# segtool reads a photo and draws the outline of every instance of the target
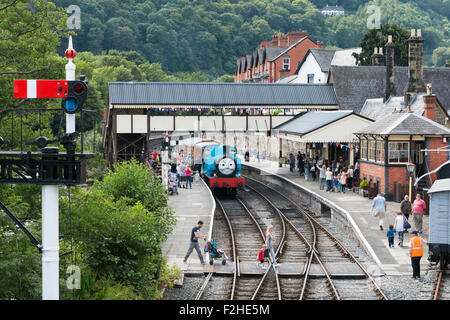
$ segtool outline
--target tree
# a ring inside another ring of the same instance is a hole
[[[63,60],[56,57],[56,49],[60,42],[60,37],[67,37],[66,16],[62,9],[57,9],[54,3],[43,0],[0,0],[0,32],[1,36],[0,45],[0,107],[14,107],[27,101],[25,100],[18,101],[13,99],[13,78],[58,78],[62,76],[64,71]],[[35,101],[35,105],[45,106],[49,101]]]
[[[408,44],[409,34],[408,30],[399,27],[395,24],[383,24],[380,31],[376,29],[371,29],[364,35],[359,44],[362,49],[361,54],[353,54],[357,60],[358,65],[372,65],[372,56],[375,48],[382,47],[387,43],[388,35],[392,35],[395,48],[395,58],[394,56],[395,65],[400,66],[408,66]]]
[[[446,62],[450,59],[450,48],[448,47],[439,47],[434,50],[432,56],[432,61],[434,66],[439,67],[445,66]]]

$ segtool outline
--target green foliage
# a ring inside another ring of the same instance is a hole
[[[226,74],[223,75],[213,81],[214,82],[234,82],[234,75]]]
[[[94,271],[97,276],[96,280],[109,279],[115,283],[125,286],[133,286],[139,295],[149,296],[154,290],[155,284],[161,273],[163,261],[161,251],[161,243],[166,240],[176,221],[166,202],[166,192],[160,181],[143,165],[134,160],[118,165],[104,177],[103,181],[96,181],[89,190],[76,189],[72,197],[73,204],[72,208],[74,239],[81,249],[81,259],[86,267]],[[67,202],[63,201],[61,208],[67,207]],[[116,289],[121,291],[123,286]]]
[[[446,61],[450,59],[450,47],[439,47],[434,50],[432,55],[432,59],[434,66],[438,67],[442,67],[445,66],[446,62]]]
[[[394,24],[391,25],[385,24],[381,26],[381,31],[374,29],[369,30],[360,41],[359,45],[362,49],[361,54],[354,54],[359,65],[372,65],[372,56],[375,48],[384,47],[387,41],[388,35],[392,35],[395,46],[394,61],[395,65],[400,66],[408,66],[408,42],[409,34],[408,30],[401,28]]]
[[[67,36],[66,15],[63,9],[57,9],[54,3],[44,0],[0,0],[0,32],[1,36],[0,47],[0,107],[11,107],[19,105],[23,100],[19,102],[13,100],[13,79],[27,78],[56,79],[62,77],[64,70],[64,59],[56,56],[56,47],[59,46],[61,37]],[[46,100],[35,100],[31,105],[45,106],[52,102]]]
[[[450,5],[448,0],[276,0],[211,0],[191,1],[169,0],[165,1],[151,0],[130,1],[106,0],[54,0],[58,6],[66,7],[72,4],[80,5],[82,12],[82,25],[75,40],[75,46],[81,51],[91,51],[99,55],[102,50],[135,50],[152,63],[160,63],[165,71],[172,74],[200,71],[211,79],[235,72],[235,59],[253,51],[261,41],[268,40],[275,34],[301,28],[308,31],[314,41],[320,40],[329,45],[341,48],[356,47],[362,37],[367,32],[368,8],[372,4],[380,7],[382,23],[395,24],[403,28],[422,28],[426,37],[425,50],[429,53],[438,46],[449,46],[450,26],[449,21]],[[346,12],[344,16],[324,17],[319,11],[327,4],[344,6]]]

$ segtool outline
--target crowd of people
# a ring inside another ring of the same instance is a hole
[[[325,190],[326,185],[326,192],[341,192],[346,193],[346,190],[352,190],[354,183],[357,183],[359,175],[359,164],[357,161],[355,166],[351,165],[345,166],[342,157],[335,161],[324,160],[318,157],[311,158],[299,152],[295,157],[293,153],[290,153],[288,159],[290,167],[290,171],[294,173],[296,166],[298,169],[299,175],[305,177],[305,180],[314,181],[318,180],[320,190]]]

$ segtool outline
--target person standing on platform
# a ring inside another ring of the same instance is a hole
[[[327,169],[325,165],[322,166],[322,168],[318,165],[316,165],[317,169],[320,171],[319,176],[319,188],[320,190],[324,190],[324,187],[326,183],[326,175]]]
[[[267,247],[272,258],[273,263],[274,267],[277,267],[278,265],[276,261],[276,257],[274,252],[273,245],[272,232],[273,234],[274,229],[273,225],[269,225],[267,228],[266,233],[266,239],[265,244]]]
[[[413,218],[415,227],[419,234],[421,235],[423,230],[422,231],[423,217],[426,207],[425,201],[421,199],[421,195],[417,193],[413,206]]]
[[[346,193],[347,179],[347,173],[344,167],[344,170],[342,170],[340,178],[341,191],[344,193]]]
[[[187,167],[185,171],[186,181],[186,190],[188,187],[188,185],[191,190],[192,188],[192,171],[190,167]]]
[[[203,221],[200,220],[195,227],[192,228],[190,239],[190,245],[185,257],[183,261],[186,264],[187,260],[194,249],[196,250],[199,258],[202,265],[206,265],[205,264],[198,242],[199,237],[200,238],[204,238],[202,239],[206,240],[206,236],[202,236],[199,232],[200,230],[203,226]]]
[[[407,195],[405,195],[404,200],[403,199],[400,205],[401,210],[402,214],[407,218],[405,219],[409,219],[409,217],[411,213],[412,209],[411,207],[411,203],[409,200],[409,196]]]
[[[330,167],[328,167],[326,173],[325,172],[326,177],[327,191],[327,192],[331,192],[329,191],[332,190],[333,177],[333,173],[331,171]]]
[[[186,188],[186,164],[185,166],[184,162],[181,162],[180,166],[179,164],[180,172],[181,188]]]
[[[310,166],[310,172],[312,181],[315,181],[316,179],[316,162],[314,161],[315,162],[310,162],[309,168]]]
[[[374,216],[379,218],[379,229],[383,231],[383,227],[386,210],[386,199],[379,193],[377,197],[374,198],[372,206],[372,211],[374,212]]]
[[[301,176],[303,174],[304,168],[303,158],[300,152],[300,150],[297,155],[297,164],[299,171],[299,175]]]
[[[409,239],[409,244],[411,261],[413,272],[413,278],[416,279],[416,278],[420,279],[420,261],[423,255],[423,240],[424,239],[419,236],[417,231],[412,231],[411,233],[413,237]]]
[[[352,190],[353,186],[353,178],[354,174],[353,165],[350,165],[347,172],[347,186],[348,190]]]
[[[295,166],[295,158],[293,154],[291,152],[289,156],[290,172],[294,172]]]

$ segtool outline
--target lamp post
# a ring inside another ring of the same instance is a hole
[[[412,182],[414,172],[415,170],[415,164],[411,163],[407,164],[407,171],[409,175],[409,197],[411,204],[412,202],[412,192],[413,180]]]

